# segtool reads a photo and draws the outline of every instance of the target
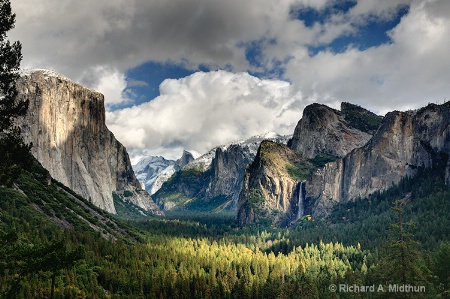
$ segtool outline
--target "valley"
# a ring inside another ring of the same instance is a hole
[[[79,123],[80,131],[100,132],[100,135],[80,134],[60,140],[59,125],[51,135],[45,129],[33,134],[26,118],[22,119],[24,136],[34,136],[33,167],[24,171],[12,188],[0,187],[2,201],[0,218],[3,261],[0,293],[7,297],[22,298],[45,297],[54,292],[55,298],[258,298],[278,297],[317,298],[354,298],[344,289],[330,292],[330,286],[347,285],[388,287],[405,280],[407,284],[423,286],[427,292],[411,298],[436,298],[448,282],[441,264],[450,254],[448,222],[450,192],[448,188],[448,128],[450,112],[448,105],[430,105],[416,111],[394,112],[382,118],[356,105],[342,103],[340,111],[317,103],[307,107],[292,136],[263,135],[217,147],[196,159],[187,150],[179,160],[173,161],[158,157],[147,157],[135,166],[137,177],[145,179],[138,183],[124,148],[121,154],[124,158],[118,167],[116,191],[112,193],[113,210],[91,197],[84,199],[84,188],[68,189],[67,184],[77,187],[78,178],[97,186],[103,184],[93,174],[104,168],[91,163],[97,152],[107,159],[109,150],[96,149],[117,141],[103,141],[102,129],[92,125],[105,112],[91,113],[87,119]],[[39,71],[24,78],[32,78],[34,84],[70,86],[69,82],[60,76]],[[30,114],[40,123],[51,127],[46,109],[37,108],[50,91],[35,93]],[[84,147],[69,147],[74,153],[61,155],[71,137],[81,141]],[[69,161],[88,152],[87,158],[73,160],[78,166],[61,168],[60,161]],[[415,264],[402,263],[397,254],[414,255]],[[49,112],[53,119],[65,120],[64,110]],[[360,181],[368,171],[376,184]],[[151,190],[159,179],[160,189],[150,196],[145,189]],[[383,293],[371,292],[364,298],[383,298]],[[21,97],[28,97],[32,87],[22,88]],[[403,241],[401,249],[394,247],[399,236]],[[61,183],[53,176],[72,179]],[[51,259],[55,260],[54,267],[48,267]],[[50,76],[44,81],[38,76]],[[80,165],[85,168],[80,176]],[[58,158],[46,158],[56,154]]]
[[[1,277],[1,292],[6,295],[13,290],[15,298],[44,297],[49,294],[52,270],[34,269],[28,265],[39,265],[39,261],[33,260],[30,251],[42,248],[41,255],[51,254],[50,245],[63,240],[69,252],[81,246],[83,254],[73,265],[56,269],[56,298],[170,298],[266,298],[272,296],[295,296],[299,298],[328,298],[334,295],[345,298],[346,293],[331,293],[328,285],[343,283],[353,285],[387,284],[384,278],[389,269],[381,266],[387,255],[385,250],[396,233],[390,226],[400,222],[392,207],[396,199],[403,198],[406,203],[403,209],[405,230],[414,234],[415,245],[408,245],[407,250],[419,254],[415,264],[420,268],[421,278],[409,278],[426,287],[426,298],[432,298],[439,293],[438,284],[446,281],[439,259],[449,255],[448,236],[448,218],[450,193],[445,184],[442,168],[420,170],[418,176],[405,179],[397,186],[376,194],[368,199],[337,205],[326,220],[305,217],[291,228],[279,228],[262,224],[240,227],[234,217],[217,214],[185,214],[124,221],[102,211],[53,180],[48,184],[48,172],[38,165],[32,171],[23,174],[17,184],[20,191],[1,188],[2,255],[8,256],[8,263],[1,265],[9,274]],[[6,242],[8,229],[14,226],[18,239]],[[365,298],[380,298],[380,293],[370,293]],[[410,220],[416,223],[415,228],[405,226]],[[390,276],[394,282],[400,276]],[[397,269],[395,275],[401,275],[401,271]]]
[[[433,49],[448,49],[447,4],[440,0],[403,2],[343,1],[219,2],[111,1],[86,3],[69,0],[60,3],[41,1],[38,9],[27,7],[32,2],[0,0],[0,298],[11,299],[166,299],[203,298],[250,299],[450,298],[450,104],[445,97],[448,91],[447,52]],[[21,69],[23,51],[26,67],[54,67],[67,75],[44,68]],[[9,33],[21,35],[25,43],[10,41]]]

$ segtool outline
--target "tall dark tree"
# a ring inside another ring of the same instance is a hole
[[[425,283],[424,266],[421,267],[421,256],[418,248],[418,243],[413,238],[411,231],[415,224],[409,222],[405,222],[404,215],[404,206],[407,202],[403,200],[398,200],[394,202],[393,211],[398,215],[397,223],[391,225],[390,237],[385,246],[385,252],[380,261],[379,266],[382,277],[387,284],[408,285],[417,285]],[[386,294],[390,298],[419,298],[418,294],[409,292],[401,292],[399,293],[392,293]]]
[[[84,248],[80,246],[74,249],[68,250],[65,240],[60,240],[47,244],[40,244],[36,245],[30,250],[25,251],[23,255],[25,260],[26,270],[29,273],[36,273],[41,271],[50,273],[51,283],[51,291],[50,298],[54,299],[55,282],[57,275],[59,275],[62,270],[69,269],[79,260],[84,257]]]
[[[12,13],[10,0],[0,0],[0,158],[0,185],[4,185],[11,186],[20,173],[22,167],[31,164],[31,158],[29,154],[31,146],[25,144],[20,134],[20,128],[14,122],[17,117],[22,116],[26,113],[28,106],[28,101],[18,101],[17,96],[16,82],[19,77],[19,70],[22,57],[21,50],[21,43],[17,41],[11,44],[7,37],[7,32],[13,28],[15,23],[15,14]]]
[[[450,242],[445,241],[441,243],[437,250],[435,254],[434,261],[434,272],[438,278],[439,288],[442,292],[442,298],[450,298]]]

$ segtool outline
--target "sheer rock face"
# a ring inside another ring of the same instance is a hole
[[[314,104],[307,106],[304,110],[302,119],[298,123],[296,127],[290,144],[290,148],[303,157],[310,159],[314,158],[319,154],[324,154],[337,157],[343,157],[353,149],[360,147],[367,143],[371,135],[355,128],[350,126],[345,120],[345,113],[351,104],[343,103],[342,108],[342,112],[320,104]]]
[[[185,150],[183,150],[183,152],[182,157],[175,161],[174,167],[175,171],[179,171],[180,170],[186,165],[195,160],[194,156],[189,152]]]
[[[122,193],[126,190],[131,192],[135,195],[127,197],[131,202],[147,210],[157,212],[159,211],[147,193],[139,190],[140,185],[133,172],[128,154],[124,146],[116,140],[114,136],[105,125],[105,117],[104,98],[102,94],[88,89],[52,72],[40,70],[24,73],[17,85],[20,98],[29,100],[29,107],[27,115],[19,121],[25,140],[33,143],[32,153],[37,159],[50,173],[52,177],[69,187],[82,196],[88,199],[97,206],[111,213],[115,213],[115,209],[112,196],[113,192]]]
[[[245,166],[252,162],[255,156],[255,154],[249,146],[235,145],[231,145],[225,151],[220,147],[216,149],[216,152],[211,164],[211,173],[212,171],[211,179],[205,191],[205,200],[208,201],[219,196],[224,196],[231,199],[230,204],[233,210],[236,208],[240,189],[241,191],[245,170]]]
[[[375,125],[380,122],[380,117],[360,107],[347,103],[342,103],[341,112],[321,104],[314,104],[307,106],[304,110],[302,119],[298,122],[292,138],[288,144],[289,148],[279,145],[272,145],[262,142],[260,151],[252,166],[247,169],[238,205],[238,219],[241,224],[257,222],[267,218],[272,224],[285,225],[298,220],[299,192],[305,192],[303,188],[316,189],[321,189],[311,183],[299,185],[301,181],[306,180],[317,166],[313,165],[310,160],[320,156],[337,158],[343,157],[353,150],[366,144],[370,139],[372,135],[354,127],[358,125],[370,132],[365,126],[368,119],[373,120]],[[310,212],[311,200],[305,197],[305,201],[301,204]],[[301,176],[292,176],[286,169],[286,165],[297,172]],[[258,199],[259,203],[255,205],[253,201]]]
[[[240,225],[252,223],[267,222],[276,225],[287,225],[296,218],[298,211],[298,178],[289,173],[289,169],[301,164],[310,166],[307,162],[286,146],[282,144],[278,144],[271,141],[263,141],[260,146],[254,161],[247,169],[244,179],[243,187],[239,197],[237,218]]]
[[[317,172],[309,181],[306,187],[308,196],[317,200],[314,210],[315,216],[324,216],[330,211],[330,207],[336,202],[347,201],[366,197],[376,191],[384,190],[393,184],[397,184],[403,177],[415,174],[417,167],[430,167],[439,163],[448,163],[447,159],[450,152],[450,105],[446,104],[440,106],[431,104],[426,107],[416,111],[400,112],[396,111],[388,113],[378,131],[366,145],[351,152],[343,158],[328,164]],[[449,183],[449,164],[446,165],[447,183]]]

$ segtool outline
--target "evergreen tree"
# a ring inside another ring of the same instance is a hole
[[[445,241],[440,244],[435,254],[434,261],[434,272],[438,279],[439,284],[439,288],[442,292],[443,298],[450,298],[450,243]]]
[[[425,282],[422,269],[420,268],[421,260],[420,252],[417,248],[418,242],[414,241],[412,233],[410,231],[413,224],[404,222],[403,210],[406,202],[402,200],[398,200],[394,202],[393,211],[397,213],[398,218],[398,222],[391,225],[391,237],[385,245],[385,254],[381,259],[379,264],[381,276],[387,284],[394,285],[417,285]],[[389,293],[390,298],[413,298],[417,298],[417,294],[405,292],[406,293]]]
[[[20,133],[20,128],[15,125],[14,121],[18,116],[22,116],[26,113],[28,106],[28,101],[17,101],[17,95],[16,82],[19,77],[20,62],[22,58],[21,49],[21,43],[17,41],[11,44],[7,37],[7,32],[13,28],[15,23],[15,14],[12,13],[10,0],[0,0],[0,158],[0,185],[4,185],[11,186],[20,173],[21,168],[30,165],[31,159],[29,153],[31,146],[24,143]]]
[[[41,271],[50,273],[51,281],[51,293],[50,298],[54,299],[55,281],[57,276],[63,270],[71,268],[76,262],[84,257],[84,250],[81,246],[72,250],[68,250],[64,240],[59,240],[48,244],[34,245],[32,249],[28,250],[24,253],[26,269],[24,272],[35,273]]]

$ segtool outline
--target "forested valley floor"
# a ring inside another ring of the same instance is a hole
[[[450,193],[441,170],[420,170],[416,177],[404,179],[399,185],[365,199],[338,205],[328,219],[321,220],[306,216],[296,225],[286,228],[257,225],[245,227],[238,227],[232,214],[189,215],[175,214],[166,217],[134,221],[117,218],[99,210],[54,180],[50,185],[45,171],[36,165],[31,172],[24,172],[14,188],[0,187],[0,228],[1,234],[0,293],[2,298],[122,298],[448,298],[450,283],[450,218]],[[423,286],[422,291],[394,292],[389,286]],[[374,290],[361,291],[363,286],[375,286]]]

